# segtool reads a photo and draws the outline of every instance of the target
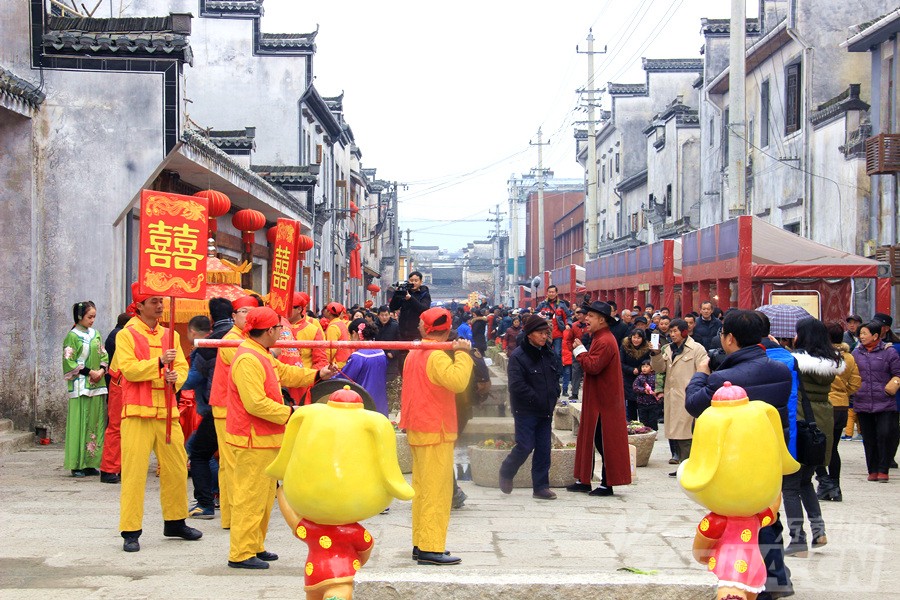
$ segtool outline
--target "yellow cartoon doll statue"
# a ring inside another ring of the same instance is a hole
[[[397,462],[395,433],[388,419],[376,412],[364,410],[362,398],[347,387],[331,394],[327,404],[312,404],[299,408],[288,421],[283,444],[275,460],[267,469],[267,475],[284,481],[277,491],[279,507],[288,524],[309,549],[305,570],[305,587],[307,600],[337,599],[351,600],[355,572],[367,561],[374,542],[368,531],[356,522],[379,514],[395,499],[410,500],[415,492],[405,480]]]
[[[717,598],[730,600],[743,599],[754,600],[763,589],[766,581],[766,570],[759,548],[758,531],[773,521],[780,505],[782,476],[796,472],[800,466],[791,456],[786,448],[779,414],[773,406],[760,401],[750,401],[744,389],[726,382],[713,396],[711,405],[696,421],[690,458],[682,462],[678,470],[678,480],[688,496],[711,511],[699,524],[693,546],[693,557],[708,567],[719,579]]]

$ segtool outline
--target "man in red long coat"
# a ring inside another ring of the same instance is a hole
[[[573,358],[579,362],[584,372],[582,418],[577,439],[575,463],[575,473],[576,483],[567,487],[568,491],[588,493],[593,496],[613,496],[613,486],[631,484],[630,454],[628,448],[623,380],[618,345],[609,325],[615,321],[610,305],[604,302],[596,301],[584,307],[587,312],[586,318],[592,337],[590,349],[585,348],[578,337],[573,340]],[[601,485],[592,491],[590,484],[594,468],[594,447],[602,457]]]

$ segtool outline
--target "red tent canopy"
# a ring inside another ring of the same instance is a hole
[[[816,291],[820,296],[822,309],[820,317],[825,320],[842,320],[850,312],[851,278],[871,278],[877,281],[876,310],[887,312],[890,304],[890,279],[884,265],[879,262],[817,243],[750,216],[743,216],[686,234],[682,237],[682,312],[698,308],[700,302],[716,297],[719,308],[728,309],[734,297],[738,308],[751,308],[768,303],[772,290]]]

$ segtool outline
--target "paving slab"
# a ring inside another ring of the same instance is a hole
[[[417,566],[410,560],[411,504],[396,501],[389,512],[364,522],[377,540],[371,560],[357,575],[356,596],[363,599],[402,598],[557,598],[564,595],[581,598],[712,598],[716,579],[689,556],[694,529],[705,511],[682,494],[670,472],[668,445],[663,437],[657,441],[648,467],[639,469],[634,485],[617,488],[615,497],[599,498],[558,490],[558,501],[535,501],[526,488],[508,495],[464,481],[460,484],[468,496],[465,507],[452,513],[447,547],[464,559],[462,565],[446,568]],[[163,538],[155,464],[149,471],[141,553],[124,554],[117,529],[119,485],[100,484],[96,477],[73,480],[62,467],[63,447],[51,444],[0,457],[0,597],[5,599],[33,598],[224,598],[301,598],[306,546],[295,539],[274,510],[266,547],[282,557],[267,572],[253,573],[226,568],[229,533],[221,529],[218,520],[189,522],[205,533],[202,540],[191,542]],[[798,599],[818,600],[899,597],[900,555],[897,483],[867,483],[861,442],[842,442],[844,503],[821,503],[830,543],[805,559],[788,558]],[[652,574],[639,575],[619,570],[633,567]]]

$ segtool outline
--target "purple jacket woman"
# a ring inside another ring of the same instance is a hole
[[[893,376],[900,376],[900,355],[880,341],[871,351],[860,344],[852,353],[857,362],[862,382],[861,386],[853,398],[853,407],[856,412],[873,413],[888,411],[897,411],[896,397],[887,395],[884,388]]]
[[[860,430],[862,434],[868,473],[868,481],[885,482],[889,480],[889,469],[900,442],[900,426],[895,395],[888,395],[885,390],[886,384],[894,377],[900,377],[900,357],[894,349],[886,346],[879,338],[880,325],[863,325],[860,329],[860,344],[852,353],[857,363],[862,383],[860,388],[853,398],[853,407],[858,417]]]

